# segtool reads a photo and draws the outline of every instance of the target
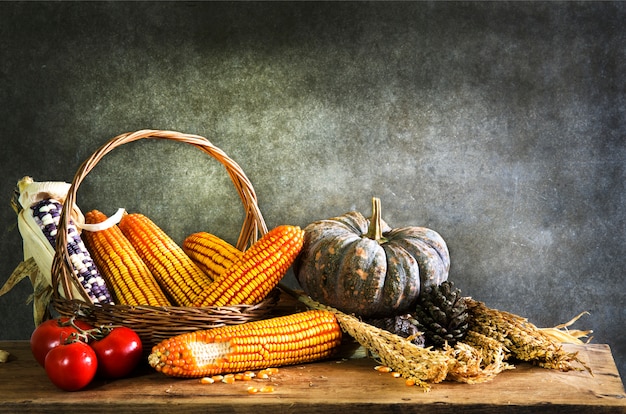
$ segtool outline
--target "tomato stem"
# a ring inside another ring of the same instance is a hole
[[[79,330],[81,329],[75,324],[75,316],[73,316],[65,320],[59,319],[57,320],[57,324],[62,327],[69,326]]]
[[[77,332],[70,334],[65,342],[69,343],[79,341],[85,342],[87,343],[93,340],[98,340],[102,339],[108,335],[112,330],[122,325],[103,325],[89,329],[83,329],[75,323],[76,317],[72,315],[67,322],[63,322],[62,325],[67,326],[71,326],[76,329]]]

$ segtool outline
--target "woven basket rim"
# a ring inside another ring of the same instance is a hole
[[[73,273],[67,245],[67,230],[69,223],[72,209],[76,206],[77,193],[81,183],[85,178],[109,152],[125,144],[143,139],[170,140],[188,144],[196,147],[221,163],[226,169],[241,199],[244,208],[245,216],[236,247],[243,251],[253,244],[262,236],[268,232],[264,219],[258,205],[256,193],[250,181],[241,167],[222,150],[215,146],[206,137],[169,130],[161,130],[146,129],[133,132],[123,133],[109,140],[99,148],[81,164],[72,181],[65,200],[62,204],[62,209],[57,232],[55,251],[51,270],[54,305],[65,301],[69,302],[79,298],[73,297],[72,285],[83,295],[84,306],[94,306],[82,286]],[[228,308],[232,311],[238,311],[255,310],[259,305],[235,305]],[[129,309],[123,305],[110,305],[124,312]],[[162,308],[181,311],[184,307],[172,306]],[[216,307],[215,311],[219,314],[225,311]],[[139,307],[144,310],[149,311],[150,307]],[[209,313],[211,309],[204,308]],[[60,294],[62,289],[64,297]]]

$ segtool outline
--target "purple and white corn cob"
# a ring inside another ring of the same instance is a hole
[[[67,229],[67,249],[73,269],[74,274],[87,293],[93,303],[106,303],[113,304],[112,297],[89,252],[86,248],[72,220],[70,220]],[[44,199],[32,205],[33,217],[48,240],[54,249],[56,245],[56,238],[62,207],[61,203],[53,199]]]

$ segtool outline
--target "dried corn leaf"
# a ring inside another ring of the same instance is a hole
[[[33,287],[33,293],[28,298],[26,303],[33,302],[33,315],[35,326],[37,326],[44,320],[49,318],[49,305],[52,295],[52,288],[47,281],[39,269],[33,257],[31,257],[20,263],[14,270],[0,290],[0,296],[4,295],[14,288],[17,284],[27,277],[29,278]]]
[[[36,276],[38,269],[37,265],[34,259],[32,257],[20,263],[14,270],[0,290],[0,297],[7,293],[15,287],[22,280],[27,277],[28,277],[33,281]]]
[[[551,328],[539,328],[545,333],[554,339],[555,341],[563,343],[584,344],[584,343],[580,338],[589,337],[586,343],[588,343],[593,338],[588,336],[594,331],[590,330],[573,330],[567,329],[584,315],[588,315],[590,313],[586,311],[580,313],[569,321]]]

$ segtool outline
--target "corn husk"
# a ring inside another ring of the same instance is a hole
[[[584,315],[588,315],[590,313],[585,311],[579,314],[567,322],[550,328],[538,328],[540,329],[554,340],[558,342],[564,343],[581,344],[588,343],[594,338],[588,335],[594,332],[591,330],[572,330],[568,328]],[[586,338],[588,339],[584,342],[579,338]]]
[[[62,203],[71,184],[63,182],[36,182],[30,177],[24,177],[17,183],[18,191],[16,195],[17,199],[12,201],[13,207],[18,216],[18,228],[22,238],[24,260],[33,259],[36,263],[39,270],[38,279],[33,285],[36,295],[38,287],[47,286],[52,286],[52,276],[51,269],[55,253],[54,249],[43,233],[33,216],[30,207],[33,203],[47,198],[56,200]],[[79,221],[85,221],[77,207],[73,213]],[[76,286],[72,286],[74,297],[81,297],[81,293]],[[63,295],[62,291],[58,292]]]
[[[29,257],[17,266],[4,284],[0,290],[0,297],[12,290],[20,281],[26,278],[30,279],[33,289],[33,293],[27,298],[26,303],[33,303],[33,320],[36,327],[45,320],[50,318],[49,305],[52,295],[52,288],[38,267],[37,263],[33,257]]]
[[[52,181],[40,182],[35,181],[30,177],[26,176],[18,181],[16,191],[11,201],[11,205],[17,216],[18,227],[23,243],[23,253],[24,261],[19,264],[0,290],[0,296],[6,293],[26,277],[30,279],[33,289],[33,294],[28,297],[27,303],[33,302],[33,315],[35,327],[44,320],[49,318],[49,305],[53,295],[52,286],[52,265],[55,254],[55,250],[45,236],[34,218],[30,207],[36,202],[47,199],[52,199],[61,203],[65,201],[70,184],[65,182],[56,182]],[[94,225],[88,225],[84,223],[84,216],[78,207],[74,205],[70,213],[71,217],[78,229],[86,229],[95,231],[109,227],[116,223],[123,213],[123,209],[119,209],[117,213],[105,222]],[[78,298],[83,296],[79,286],[72,283],[71,287],[73,297]],[[64,291],[59,287],[60,296],[65,297]]]

